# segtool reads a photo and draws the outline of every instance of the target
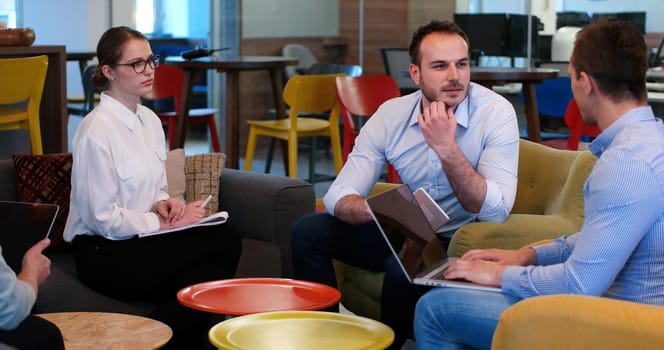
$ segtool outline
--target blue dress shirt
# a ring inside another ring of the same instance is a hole
[[[350,194],[368,195],[388,162],[394,166],[403,182],[413,191],[422,186],[451,218],[440,230],[439,234],[449,237],[462,225],[476,220],[500,222],[505,220],[513,205],[516,191],[519,135],[516,113],[509,101],[493,91],[475,83],[470,83],[468,95],[457,107],[454,113],[457,121],[456,142],[474,169],[485,179],[487,186],[486,196],[480,212],[474,215],[464,210],[457,199],[443,171],[438,157],[425,141],[418,123],[422,96],[420,91],[385,102],[361,129],[346,163],[324,197],[325,206],[330,214],[334,214],[334,207],[341,198]]]
[[[502,276],[502,288],[504,292],[523,298],[539,295],[564,293],[602,296],[649,304],[664,305],[664,126],[661,121],[655,118],[650,107],[639,107],[628,112],[608,127],[588,147],[599,158],[584,187],[585,221],[579,233],[566,237],[562,237],[549,244],[535,247],[537,264],[547,266],[507,267]]]

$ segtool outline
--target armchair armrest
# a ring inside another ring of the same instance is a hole
[[[581,225],[578,218],[560,215],[510,214],[505,222],[501,223],[485,222],[478,222],[466,224],[458,229],[451,240],[447,253],[451,257],[460,256],[468,250],[472,249],[483,248],[517,249],[537,241],[554,238],[566,234],[576,233]]]
[[[276,244],[281,252],[281,259],[284,276],[292,276],[291,249],[291,229],[293,222],[303,215],[315,211],[315,193],[312,185],[302,180],[266,174],[246,172],[232,169],[224,169],[220,178],[219,203],[219,209],[229,211],[229,220],[225,225],[243,237]]]
[[[664,334],[661,330],[661,326],[664,322],[664,308],[660,306],[648,305],[600,297],[573,295],[550,295],[526,299],[507,309],[501,316],[493,340],[492,349],[496,350],[521,348],[526,349],[570,349],[574,350],[603,349],[651,349],[660,347],[664,342]]]

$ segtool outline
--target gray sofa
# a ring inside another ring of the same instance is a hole
[[[222,208],[230,213],[230,218],[225,224],[243,236],[243,251],[236,275],[238,277],[292,277],[290,238],[292,223],[302,215],[314,211],[315,205],[315,193],[312,185],[301,180],[267,174],[249,173],[231,169],[224,169],[220,179],[219,203]],[[141,315],[148,315],[155,306],[147,303],[125,302],[104,296],[88,288],[78,280],[73,256],[68,252],[48,253],[52,262],[51,274],[40,288],[38,299],[34,309],[35,313],[78,311],[94,311],[117,312]],[[17,184],[11,159],[0,160],[0,200],[18,200]]]

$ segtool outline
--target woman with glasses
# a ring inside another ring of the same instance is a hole
[[[84,283],[98,292],[121,300],[154,302],[159,305],[150,317],[170,325],[174,335],[166,348],[189,349],[206,346],[211,315],[184,307],[176,299],[177,290],[193,284],[233,277],[241,250],[241,239],[224,225],[205,226],[141,238],[137,234],[190,224],[201,219],[205,211],[202,201],[186,203],[180,198],[168,196],[165,168],[166,151],[165,138],[161,122],[154,112],[140,104],[140,98],[151,91],[156,68],[159,64],[159,57],[152,54],[148,40],[140,33],[128,27],[114,27],[103,33],[97,47],[98,66],[92,82],[103,90],[98,106],[83,119],[74,136],[71,201],[64,239],[72,243],[79,276]]]

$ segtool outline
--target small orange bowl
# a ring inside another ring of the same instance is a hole
[[[35,31],[31,28],[16,28],[14,29],[0,29],[0,46],[30,46],[35,40]]]

